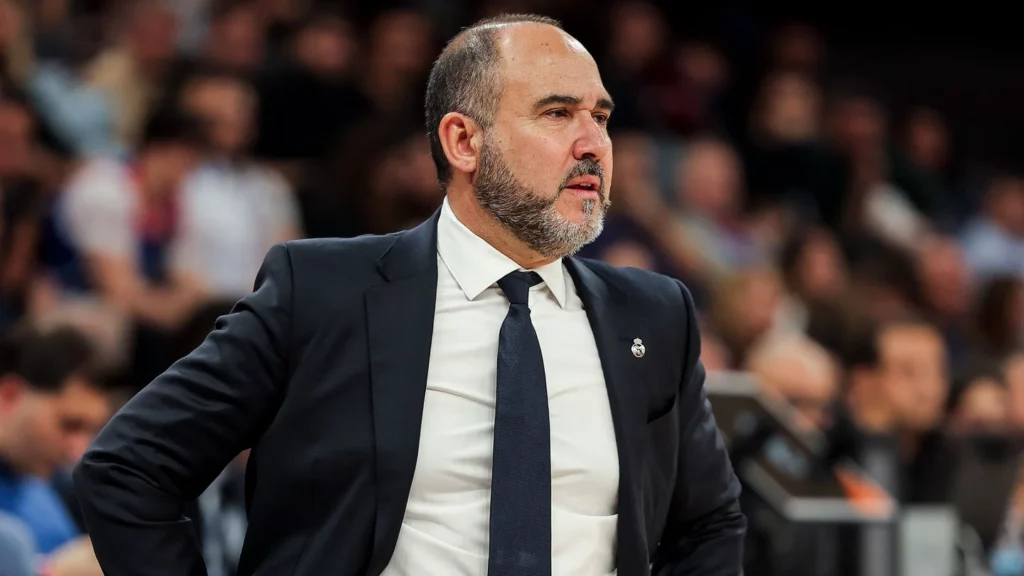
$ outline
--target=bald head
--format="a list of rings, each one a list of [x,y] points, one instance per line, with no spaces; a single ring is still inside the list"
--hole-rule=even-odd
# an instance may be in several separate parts
[[[772,338],[756,348],[748,359],[747,368],[756,378],[766,392],[782,397],[790,403],[802,414],[804,422],[820,429],[828,426],[825,409],[832,401],[837,391],[839,375],[838,368],[834,360],[825,349],[812,340],[802,336]]]
[[[512,14],[483,20],[463,30],[450,41],[431,69],[425,99],[426,126],[432,155],[442,188],[451,180],[451,167],[445,155],[438,133],[438,127],[445,114],[458,112],[470,117],[486,129],[493,121],[494,111],[500,96],[503,77],[526,71],[515,63],[531,62],[543,46],[573,44],[585,53],[582,45],[563,31],[559,22],[547,17],[530,14]]]

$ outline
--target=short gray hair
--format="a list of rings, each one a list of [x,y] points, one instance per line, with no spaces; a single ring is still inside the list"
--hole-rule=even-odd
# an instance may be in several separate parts
[[[426,127],[431,153],[437,172],[438,180],[442,188],[446,188],[452,177],[451,168],[441,145],[438,129],[441,119],[450,112],[462,113],[472,118],[486,128],[491,125],[496,104],[500,95],[500,79],[497,73],[499,54],[496,40],[498,29],[503,26],[517,24],[544,24],[563,29],[558,21],[548,17],[532,14],[505,14],[495,17],[481,20],[464,29],[450,41],[432,66],[426,90],[425,105]]]

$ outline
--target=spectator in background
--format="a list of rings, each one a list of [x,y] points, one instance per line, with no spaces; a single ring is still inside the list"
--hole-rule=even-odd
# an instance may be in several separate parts
[[[110,322],[127,322],[134,326],[133,365],[139,370],[138,381],[144,382],[167,367],[174,359],[165,341],[208,298],[202,281],[173,268],[170,259],[179,230],[180,189],[184,178],[193,170],[205,145],[205,132],[199,120],[170,108],[154,113],[146,124],[142,143],[135,158],[128,162],[102,158],[85,162],[73,176],[53,212],[45,262],[51,274],[38,288],[52,294],[48,297],[36,296],[37,300],[49,300],[38,313],[42,314],[68,300],[97,298],[110,309]]]
[[[676,168],[676,199],[680,208],[676,220],[682,232],[678,242],[690,252],[686,268],[691,276],[709,282],[724,274],[767,262],[766,253],[746,227],[743,218],[745,196],[743,176],[739,157],[726,142],[716,139],[706,139],[691,142]]]
[[[161,0],[132,0],[124,5],[120,42],[100,54],[85,68],[85,82],[90,87],[102,91],[113,103],[117,138],[120,144],[131,147],[139,143],[148,114],[160,97],[160,89],[170,71],[178,38],[178,15]]]
[[[204,59],[207,65],[219,67],[239,73],[254,74],[264,62],[266,49],[263,19],[255,0],[221,0],[211,3],[210,29],[206,37]]]
[[[838,364],[824,348],[801,334],[768,339],[751,352],[745,366],[758,381],[761,389],[768,395],[782,400],[795,409],[794,422],[799,429],[817,432],[827,431],[832,426],[832,410],[837,399],[841,372]]]
[[[962,241],[970,266],[982,281],[994,275],[1008,275],[1021,276],[1024,272],[1024,177],[1003,175],[992,180],[984,197],[981,212],[968,223],[963,232]]]
[[[265,25],[259,8],[254,0],[217,0],[209,6],[209,28],[202,43],[202,49],[198,55],[179,58],[162,87],[163,100],[174,100],[192,76],[209,68],[243,76],[252,81],[257,80],[262,71],[266,52]]]
[[[290,186],[279,174],[254,162],[249,156],[249,147],[253,134],[257,95],[251,85],[241,77],[228,74],[200,73],[184,84],[180,105],[207,126],[208,158],[185,180],[181,196],[178,230],[174,242],[171,266],[175,274],[200,282],[203,293],[218,299],[237,300],[251,292],[254,280],[265,255],[274,244],[298,238],[302,232],[297,208]]]
[[[863,457],[864,438],[872,436],[884,436],[894,441],[895,453],[900,463],[901,477],[895,489],[900,498],[910,501],[943,501],[947,495],[948,467],[947,456],[938,444],[934,430],[944,419],[949,391],[947,353],[941,333],[933,325],[914,319],[896,318],[880,324],[855,336],[844,362],[848,368],[847,388],[845,394],[849,420],[837,429],[837,435],[851,434],[838,442],[847,444],[850,455],[858,459]]]
[[[969,334],[972,328],[972,319],[974,295],[973,279],[966,263],[964,252],[954,238],[945,236],[933,236],[921,243],[914,255],[917,278],[920,290],[922,312],[944,335],[951,362],[957,366],[966,362],[970,354]]]
[[[953,430],[961,432],[1002,432],[1007,430],[1010,423],[1009,394],[997,370],[975,370],[962,383],[953,387],[955,392],[951,397],[951,411],[949,423]]]
[[[815,217],[813,196],[824,153],[820,142],[823,107],[821,90],[810,76],[790,71],[770,73],[763,81],[751,120],[751,127],[744,151],[745,169],[753,201],[760,204],[780,204],[809,219]]]
[[[353,86],[356,52],[355,33],[349,21],[329,12],[316,12],[304,20],[291,41],[286,65],[263,79],[259,90],[262,102],[259,118],[258,139],[255,150],[257,156],[283,164],[285,174],[294,182],[298,180],[306,162],[323,159],[342,131],[370,109],[370,105]]]
[[[69,511],[49,481],[61,470],[76,462],[110,415],[109,396],[98,380],[93,348],[83,335],[71,329],[61,328],[44,331],[27,325],[19,328],[3,345],[0,355],[0,510],[17,518],[27,526],[38,552],[47,555],[80,537]]]
[[[728,277],[713,285],[710,320],[710,327],[720,338],[735,366],[742,366],[750,350],[775,327],[784,298],[784,288],[780,277],[771,267],[748,269]]]

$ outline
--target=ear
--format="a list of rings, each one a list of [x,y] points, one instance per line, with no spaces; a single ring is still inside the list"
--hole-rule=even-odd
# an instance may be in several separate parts
[[[0,377],[0,414],[8,411],[19,403],[28,392],[28,386],[24,379],[11,375]]]
[[[471,118],[461,113],[451,112],[444,116],[438,126],[439,139],[453,174],[460,172],[471,173],[477,171],[480,150],[483,142],[483,131],[479,124]]]

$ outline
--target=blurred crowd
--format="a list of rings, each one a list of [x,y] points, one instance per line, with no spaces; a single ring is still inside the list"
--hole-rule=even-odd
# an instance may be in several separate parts
[[[669,274],[689,285],[701,310],[704,364],[709,371],[750,370],[768,393],[794,406],[798,425],[826,433],[854,457],[860,433],[889,433],[901,438],[901,501],[943,499],[942,473],[949,464],[929,440],[942,430],[1006,432],[1024,428],[1024,175],[1012,169],[991,171],[980,184],[963,180],[943,111],[924,107],[893,113],[866,78],[836,83],[830,76],[825,37],[805,23],[772,27],[754,69],[736,68],[715,40],[680,35],[656,4],[625,0],[587,11],[576,1],[354,3],[301,0],[0,0],[0,329],[6,335],[0,365],[0,576],[34,575],[40,557],[51,574],[94,574],[66,470],[117,405],[201,341],[217,317],[248,292],[264,255],[274,243],[302,237],[351,236],[407,229],[430,217],[442,201],[425,135],[422,101],[427,72],[444,39],[477,18],[503,11],[539,11],[558,19],[594,53],[617,109],[610,123],[616,157],[611,209],[604,234],[581,255]],[[212,574],[231,575],[244,532],[243,456],[197,501],[195,513]]]

